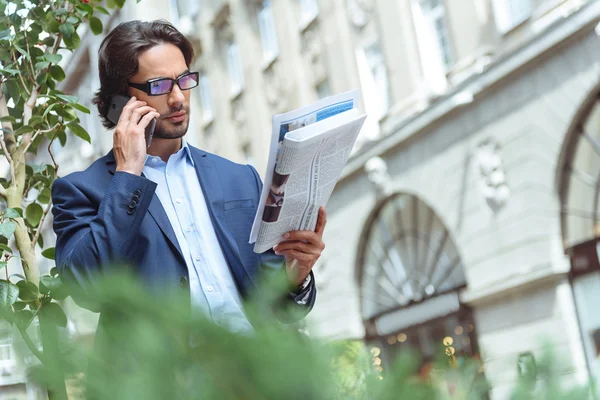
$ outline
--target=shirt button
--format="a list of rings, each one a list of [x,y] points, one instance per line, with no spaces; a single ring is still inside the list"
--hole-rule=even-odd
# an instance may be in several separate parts
[[[214,290],[213,286],[210,286],[210,285],[206,287],[207,291],[212,292]]]
[[[156,163],[157,161],[158,163],[158,159],[156,158],[152,158],[152,162]]]
[[[177,203],[181,203],[182,201],[182,199],[181,198],[177,198],[176,201]]]
[[[188,282],[188,279],[184,276],[183,275],[180,279],[180,283],[181,287],[186,287]]]
[[[201,261],[201,257],[199,256],[198,256],[194,259],[197,261]]]
[[[192,232],[192,227],[189,227],[185,230],[188,232]]]

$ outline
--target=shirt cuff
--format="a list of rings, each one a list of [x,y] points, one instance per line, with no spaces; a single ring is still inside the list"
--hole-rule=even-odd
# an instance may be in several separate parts
[[[300,305],[305,305],[310,297],[311,289],[309,287],[312,280],[312,274],[309,274],[301,286],[299,286],[297,292],[290,292],[290,294],[293,298],[296,303]]]

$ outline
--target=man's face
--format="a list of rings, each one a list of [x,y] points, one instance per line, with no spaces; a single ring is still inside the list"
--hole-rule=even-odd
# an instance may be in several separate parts
[[[182,91],[177,84],[174,84],[171,93],[157,96],[149,96],[146,92],[130,87],[130,95],[135,97],[139,100],[144,101],[151,107],[155,108],[160,115],[155,128],[154,138],[165,139],[176,139],[184,136],[187,131],[189,123],[189,114],[190,90]],[[138,56],[138,72],[130,78],[129,82],[142,84],[153,78],[177,78],[188,70],[183,54],[179,48],[172,44],[160,44],[149,49]]]

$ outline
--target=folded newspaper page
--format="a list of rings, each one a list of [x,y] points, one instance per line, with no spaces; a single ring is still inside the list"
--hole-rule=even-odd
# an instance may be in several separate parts
[[[254,252],[261,253],[282,242],[284,233],[297,230],[315,230],[319,206],[325,206],[347,161],[366,116],[357,109],[358,91],[352,91],[324,99],[312,105],[284,114],[274,115],[271,148],[260,201],[254,221],[249,242],[255,243]]]

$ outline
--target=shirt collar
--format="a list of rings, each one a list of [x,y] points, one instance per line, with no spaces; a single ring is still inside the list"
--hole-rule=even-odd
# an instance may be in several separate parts
[[[182,156],[185,155],[185,156],[190,162],[192,166],[195,166],[194,160],[192,156],[191,149],[184,137],[183,139],[182,137],[182,147],[176,154],[183,152]],[[145,165],[146,163],[147,165],[154,156],[148,155],[147,153],[145,161]]]

